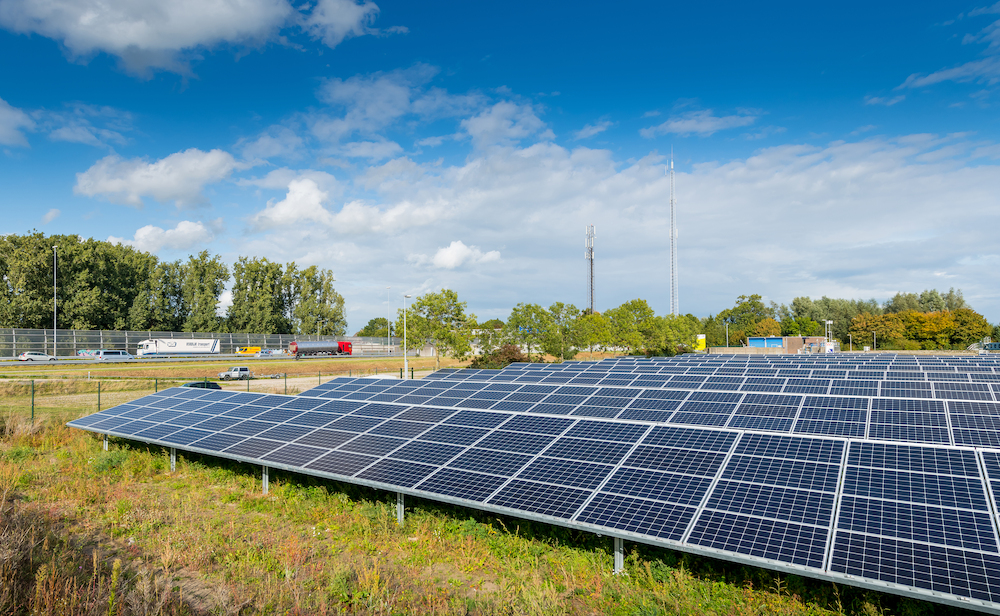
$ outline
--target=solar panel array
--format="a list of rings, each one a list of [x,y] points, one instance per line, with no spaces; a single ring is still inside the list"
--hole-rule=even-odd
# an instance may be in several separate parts
[[[688,356],[545,365],[518,364],[501,371],[445,370],[422,380],[337,378],[297,397],[174,388],[70,422],[71,427],[376,487],[806,575],[1000,613],[1000,539],[994,488],[1000,491],[1000,407],[988,376],[1000,377],[1000,366],[990,358],[913,360],[881,356],[863,362],[854,356],[752,360],[734,357]],[[942,397],[939,383],[986,384],[979,399]],[[795,379],[829,381],[824,392],[788,390]],[[927,389],[883,387],[887,382],[928,385]],[[853,395],[832,391],[839,388],[870,391]],[[902,391],[928,392],[932,395],[897,396]]]

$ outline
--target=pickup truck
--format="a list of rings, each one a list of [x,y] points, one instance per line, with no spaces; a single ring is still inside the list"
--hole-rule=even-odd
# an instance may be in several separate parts
[[[248,380],[253,378],[253,374],[248,367],[233,367],[226,371],[218,374],[218,378],[221,380]]]

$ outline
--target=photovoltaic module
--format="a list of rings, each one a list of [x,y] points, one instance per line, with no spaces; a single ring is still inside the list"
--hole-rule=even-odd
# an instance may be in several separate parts
[[[70,422],[70,427],[423,497],[725,559],[1000,614],[1000,539],[994,490],[1000,490],[1000,362],[990,357],[913,357],[845,354],[817,356],[705,356],[513,365],[503,370],[447,370],[420,380],[338,378],[297,396],[174,388]]]

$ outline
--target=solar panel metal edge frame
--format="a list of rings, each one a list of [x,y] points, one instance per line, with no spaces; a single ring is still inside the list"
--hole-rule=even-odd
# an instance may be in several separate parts
[[[82,426],[69,426],[85,431],[223,459],[388,491],[454,505],[593,533],[599,536],[608,536],[761,568],[809,577],[824,581],[841,582],[853,586],[1000,615],[1000,604],[948,593],[944,593],[788,563],[783,561],[753,556],[646,535],[513,508],[488,504],[421,490],[244,456],[188,446],[181,446],[156,439],[140,439],[110,430],[95,430]],[[1000,451],[1000,449],[952,445],[938,445],[839,437],[824,435],[779,435],[837,441],[844,443],[844,451],[840,464],[835,503],[828,528],[829,533],[824,553],[824,566],[828,568],[834,541],[850,445],[854,442],[866,442],[972,451]],[[734,451],[745,434],[777,435],[770,432],[711,426],[675,426],[685,428],[733,433],[737,435],[727,454],[726,459],[718,468],[709,487],[688,524],[688,531],[693,527]],[[424,406],[460,411],[448,406],[383,403],[403,408]],[[989,506],[994,505],[986,478],[983,485]],[[309,398],[328,401],[330,399],[288,395],[288,399]],[[604,418],[576,417],[581,420],[610,421]],[[991,516],[994,525],[998,524],[997,513]],[[264,395],[286,397],[282,394],[257,394]],[[575,513],[581,512],[585,504],[581,504]]]

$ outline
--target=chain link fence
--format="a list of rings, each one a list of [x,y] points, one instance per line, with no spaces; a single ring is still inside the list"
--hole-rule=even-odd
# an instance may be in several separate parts
[[[189,378],[41,378],[37,379],[0,379],[0,431],[22,428],[43,423],[61,423],[133,400],[172,387],[177,387],[198,380]],[[310,375],[297,374],[291,375],[280,374],[275,378],[256,378],[248,380],[228,381],[205,380],[218,383],[222,390],[296,395],[339,376],[366,376],[375,374],[376,370],[346,370],[334,373],[320,372]],[[377,372],[377,374],[399,377],[402,372],[393,370]],[[426,371],[415,374],[418,379]],[[412,378],[414,374],[407,374],[405,378]]]
[[[140,341],[156,339],[219,339],[221,355],[234,354],[239,347],[259,347],[263,349],[286,349],[291,341],[348,341],[352,343],[355,355],[381,356],[398,354],[402,339],[348,336],[333,336],[310,334],[264,334],[201,332],[82,330],[2,328],[0,332],[0,358],[16,358],[20,353],[32,351],[63,357],[76,356],[82,352],[104,349],[123,350],[135,355]]]

